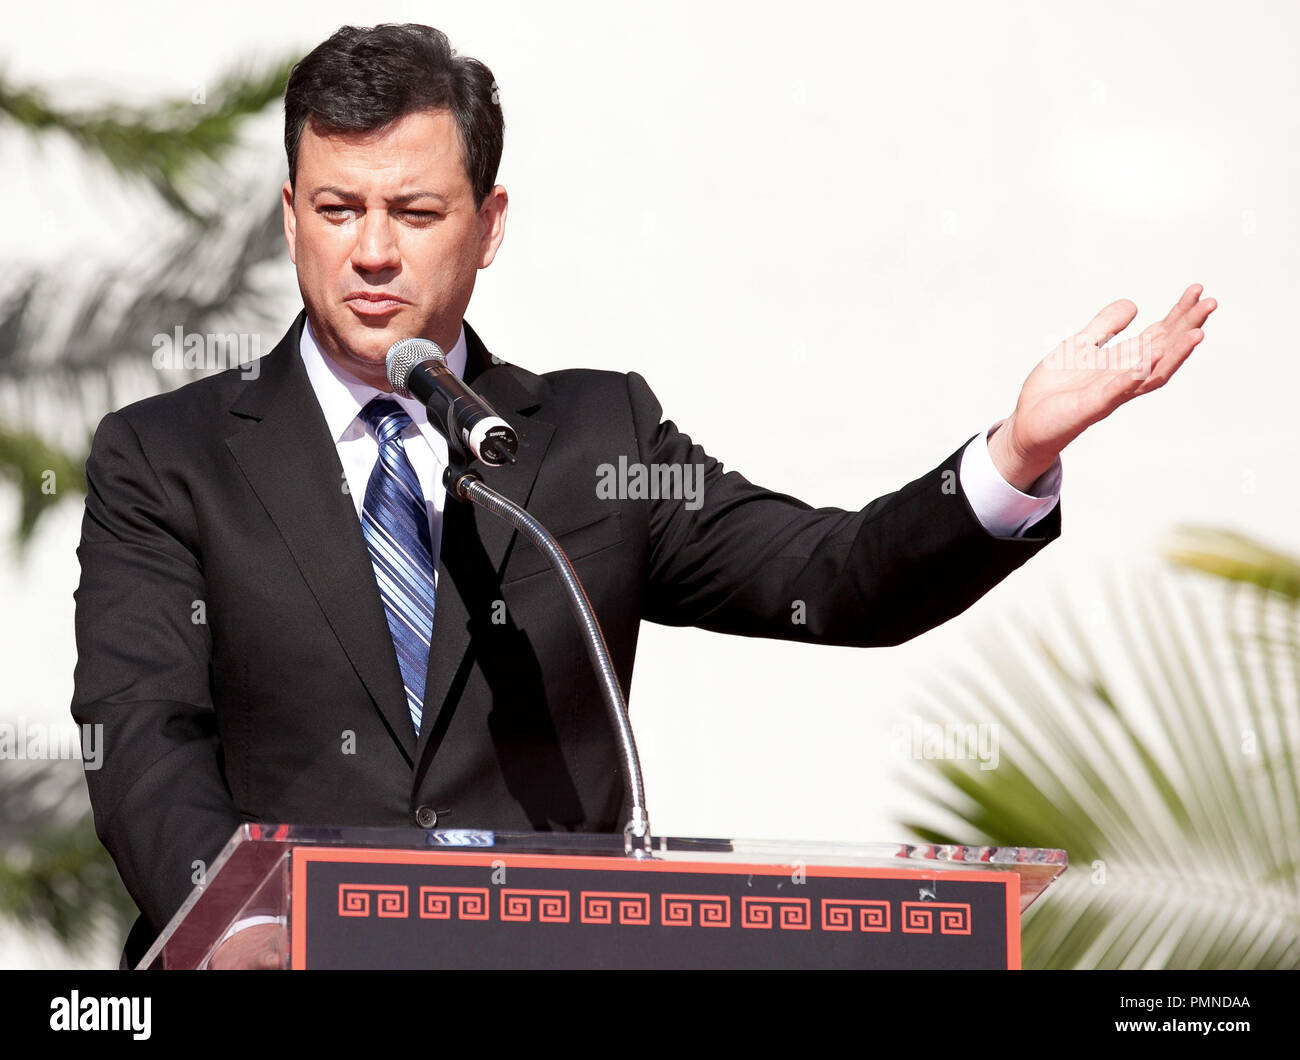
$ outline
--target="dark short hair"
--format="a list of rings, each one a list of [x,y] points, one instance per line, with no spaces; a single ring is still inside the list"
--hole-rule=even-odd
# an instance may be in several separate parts
[[[291,71],[285,92],[285,143],[291,188],[296,178],[298,148],[308,119],[323,133],[375,132],[414,112],[445,109],[452,114],[460,134],[462,157],[478,208],[494,186],[504,141],[504,120],[493,75],[488,67],[474,58],[456,55],[443,32],[420,24],[383,24],[372,27],[343,26],[295,65]]]

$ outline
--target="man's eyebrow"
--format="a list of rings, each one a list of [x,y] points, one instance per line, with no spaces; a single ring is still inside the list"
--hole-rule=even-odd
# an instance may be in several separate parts
[[[425,190],[417,190],[393,197],[389,200],[390,204],[399,205],[408,205],[414,201],[420,199],[429,198],[437,200],[444,206],[449,205],[450,200],[438,193]]]
[[[408,205],[417,200],[427,198],[436,200],[446,207],[450,201],[446,197],[436,192],[425,190],[416,190],[391,197],[388,201],[390,205]],[[363,198],[357,192],[331,185],[324,185],[314,189],[311,194],[311,201],[315,202],[323,195],[333,195],[341,199],[352,201],[358,201]]]

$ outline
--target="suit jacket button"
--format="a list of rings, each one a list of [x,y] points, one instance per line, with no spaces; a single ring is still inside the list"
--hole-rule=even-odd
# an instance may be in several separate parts
[[[431,828],[436,825],[438,817],[437,813],[429,806],[420,806],[415,812],[415,821],[418,826],[424,828]]]

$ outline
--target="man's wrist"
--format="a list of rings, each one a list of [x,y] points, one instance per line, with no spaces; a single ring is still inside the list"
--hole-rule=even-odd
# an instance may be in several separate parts
[[[975,517],[988,533],[995,537],[1011,538],[1020,537],[1054,508],[1059,498],[1062,481],[1062,467],[1059,459],[1025,491],[1018,489],[1006,481],[995,466],[989,452],[988,437],[999,425],[995,424],[974,437],[963,451],[959,466],[961,488]]]
[[[989,455],[997,471],[1008,484],[1023,493],[1030,493],[1033,485],[1049,470],[1056,465],[1059,454],[1029,456],[1020,452],[1014,444],[1012,427],[1014,413],[1012,417],[994,428],[987,441]]]

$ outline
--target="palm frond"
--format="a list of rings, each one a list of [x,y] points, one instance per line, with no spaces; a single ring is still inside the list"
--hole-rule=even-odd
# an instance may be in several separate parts
[[[200,237],[184,225],[156,255],[138,266],[96,263],[82,269],[52,269],[29,277],[0,304],[0,474],[18,482],[21,509],[15,530],[20,548],[31,539],[41,515],[64,498],[84,492],[84,462],[93,428],[104,413],[125,403],[169,389],[231,364],[169,360],[161,366],[155,362],[161,339],[176,334],[214,336],[254,358],[273,343],[283,325],[278,311],[284,294],[267,273],[279,263],[284,251],[280,204],[268,181],[229,191],[229,210],[222,225],[209,227]],[[51,471],[58,490],[50,493]]]
[[[186,184],[207,163],[216,163],[236,142],[240,122],[281,98],[294,60],[285,59],[263,70],[237,70],[225,73],[199,103],[189,97],[136,108],[113,104],[82,112],[62,110],[50,101],[49,94],[37,88],[17,86],[0,76],[0,114],[33,133],[62,132],[88,152],[105,160],[120,175],[144,178],[172,208],[196,220],[201,215]]]
[[[1206,572],[1220,578],[1262,586],[1275,592],[1300,601],[1300,558],[1270,548],[1244,535],[1229,530],[1200,527],[1178,527],[1164,551],[1167,557],[1181,566]]]
[[[84,456],[69,454],[32,433],[7,429],[0,423],[0,475],[12,478],[19,492],[19,519],[14,533],[20,546],[30,541],[39,518],[55,504],[67,497],[80,497],[86,490]]]
[[[912,769],[930,813],[905,825],[927,842],[1059,847],[1070,853],[1071,868],[1024,919],[1023,949],[1026,967],[1300,967],[1300,599],[1293,590],[1297,561],[1238,535],[1196,531],[1197,548],[1176,553],[1187,571],[1162,571],[1111,592],[1103,630],[1060,605],[1058,638],[1045,635],[1046,617],[979,640],[984,672],[965,671],[933,681],[924,703],[935,724],[992,724],[1001,735],[1000,759],[993,770],[959,759],[934,760]]]
[[[0,907],[0,918],[31,936],[51,936],[76,954],[104,941],[119,948],[136,911],[110,857],[96,835],[80,762],[58,761],[9,761],[0,777]]]
[[[165,246],[136,248],[138,262],[94,263],[88,268],[59,267],[26,279],[0,301],[0,379],[30,381],[43,378],[65,385],[88,371],[98,373],[125,359],[149,369],[157,334],[170,334],[175,327],[202,332],[238,320],[241,331],[272,320],[271,298],[255,270],[284,254],[281,206],[274,189],[261,182],[229,190],[223,223],[202,228],[181,227]]]

